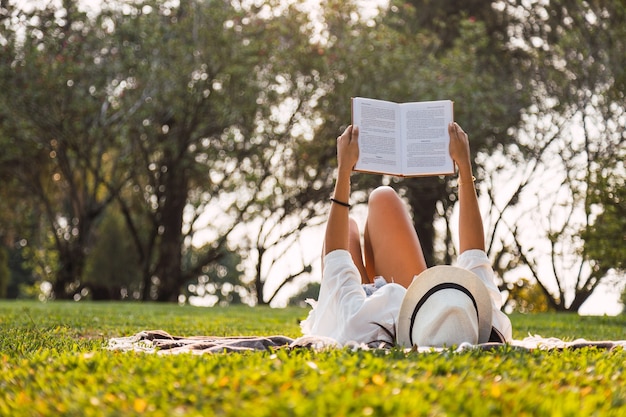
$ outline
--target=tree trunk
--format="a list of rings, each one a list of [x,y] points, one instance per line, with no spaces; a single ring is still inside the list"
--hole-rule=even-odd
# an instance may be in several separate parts
[[[422,249],[426,262],[429,267],[437,264],[434,250],[435,231],[434,226],[435,215],[437,211],[437,202],[446,197],[445,190],[445,185],[440,182],[438,178],[433,177],[405,182],[407,193],[406,197],[413,212],[413,221]]]
[[[156,301],[177,302],[180,289],[183,283],[182,259],[183,235],[182,237],[183,212],[187,202],[187,177],[184,169],[168,165],[169,169],[162,175],[163,192],[160,196],[160,209],[157,217],[160,234],[157,252],[158,259],[154,275],[158,280]]]
[[[260,244],[257,248],[258,254],[258,259],[256,267],[255,288],[257,305],[265,305],[269,304],[264,301],[264,283],[262,279],[261,269],[263,257],[265,253],[265,249]]]
[[[60,268],[56,275],[52,289],[55,299],[64,300],[73,299],[74,292],[69,290],[74,284],[77,289],[81,282],[85,261],[85,254],[83,250],[81,242],[72,242],[63,249],[59,249],[59,260]]]

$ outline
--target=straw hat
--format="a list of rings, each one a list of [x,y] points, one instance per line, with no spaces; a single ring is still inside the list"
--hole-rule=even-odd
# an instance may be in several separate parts
[[[437,347],[458,345],[464,342],[475,344],[488,342],[492,327],[492,308],[491,301],[487,288],[478,276],[468,270],[451,266],[436,266],[426,270],[414,278],[405,295],[399,313],[397,338],[399,344],[406,347],[419,346],[433,346]]]

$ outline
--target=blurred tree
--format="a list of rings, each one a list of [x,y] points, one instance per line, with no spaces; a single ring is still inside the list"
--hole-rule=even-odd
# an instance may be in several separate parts
[[[306,301],[309,299],[316,300],[318,299],[321,284],[317,282],[312,282],[307,284],[296,294],[289,298],[288,305],[293,306],[301,307],[305,307],[308,305]]]
[[[518,163],[522,164],[520,187],[489,194],[494,202],[510,196],[506,203],[507,210],[519,212],[525,210],[523,197],[534,180],[546,185],[546,178],[541,177],[555,161],[562,161],[560,174],[565,173],[564,186],[557,194],[562,196],[569,188],[572,204],[562,212],[563,199],[551,200],[538,196],[543,205],[555,201],[548,217],[553,216],[546,228],[554,262],[563,264],[555,265],[557,294],[552,292],[553,285],[537,269],[538,265],[528,251],[535,243],[498,237],[498,219],[490,232],[489,250],[497,271],[501,272],[524,263],[530,264],[539,285],[554,309],[578,309],[598,285],[606,269],[589,273],[585,267],[573,276],[567,267],[574,264],[564,250],[567,241],[580,242],[576,236],[578,207],[590,206],[589,191],[601,165],[605,174],[623,176],[623,142],[624,77],[623,30],[624,6],[620,1],[584,2],[551,2],[550,8],[539,2],[468,2],[461,4],[414,1],[410,2],[391,2],[389,10],[373,23],[376,35],[369,38],[358,33],[367,45],[361,46],[347,35],[344,49],[355,56],[348,68],[355,71],[344,79],[364,81],[356,94],[378,96],[398,101],[451,97],[456,101],[455,117],[468,132],[478,163],[476,173],[479,179],[488,179],[494,166],[506,168]],[[445,220],[448,233],[440,257],[449,263],[452,252],[449,221],[454,205],[450,186],[439,178],[399,181],[413,210],[416,227],[429,263],[435,262],[433,222],[438,218]],[[420,64],[418,68],[406,61],[404,75],[384,67],[396,48]],[[359,55],[358,51],[385,50],[377,56],[376,65],[386,82],[358,65],[369,60]],[[394,33],[382,49],[374,40],[384,33]],[[595,216],[587,210],[582,216],[590,226]],[[579,123],[582,118],[582,134],[569,129]],[[385,86],[382,94],[376,94],[376,82]],[[334,28],[340,28],[350,18],[345,18]],[[417,81],[408,84],[405,73]],[[513,227],[515,233],[532,230]],[[506,186],[511,189],[520,176]],[[400,48],[406,41],[413,48]],[[511,162],[501,165],[503,157]],[[404,40],[397,34],[407,34]]]
[[[588,196],[588,226],[597,226],[610,200],[593,200],[580,181],[583,176],[598,185],[620,173],[615,162],[623,157],[623,139],[614,134],[623,126],[624,56],[607,52],[622,49],[623,29],[618,24],[624,13],[617,2],[557,2],[554,11],[536,3],[503,2],[454,6],[450,3],[394,2],[379,16],[363,21],[353,1],[323,1],[320,25],[312,23],[299,0],[288,6],[276,0],[246,5],[227,1],[167,3],[150,0],[131,4],[105,3],[97,16],[80,13],[72,1],[26,12],[4,3],[0,13],[0,84],[4,93],[0,98],[0,176],[8,186],[0,190],[0,208],[15,195],[17,204],[0,215],[0,234],[12,234],[27,242],[29,253],[48,255],[36,263],[40,277],[54,276],[56,296],[72,296],[85,282],[86,257],[97,236],[92,234],[103,213],[113,206],[121,211],[141,268],[143,298],[176,301],[181,290],[234,251],[246,262],[242,286],[249,289],[257,303],[271,303],[285,286],[312,267],[303,255],[300,268],[286,270],[278,260],[299,240],[303,229],[318,222],[332,187],[336,137],[350,120],[349,98],[358,95],[401,101],[452,98],[457,102],[456,118],[469,133],[477,163],[476,175],[487,181],[493,160],[485,155],[516,155],[518,162],[545,162],[565,136],[549,129],[534,137],[527,126],[545,123],[552,114],[566,118],[588,108],[584,151],[589,169],[581,177],[577,158],[564,147],[558,147],[574,196]],[[452,185],[442,178],[404,180],[359,174],[354,176],[355,202],[365,201],[366,191],[383,182],[394,184],[408,201],[429,263],[450,259],[454,252],[448,226],[442,247],[435,252],[435,221],[450,219],[454,205]],[[500,267],[532,260],[519,240],[507,241],[491,253]],[[507,207],[517,207],[522,192],[514,192]],[[579,44],[589,49],[589,55],[576,53]],[[605,123],[597,133],[597,113]],[[596,145],[597,136],[613,141]],[[278,285],[266,285],[279,274]],[[17,234],[8,224],[20,225]],[[517,129],[521,117],[525,131]]]
[[[617,163],[618,168],[622,175],[605,169],[593,179],[589,185],[591,195],[588,200],[590,216],[590,221],[585,226],[581,233],[584,242],[583,256],[590,261],[594,270],[598,270],[601,277],[611,268],[622,272],[626,271],[626,175],[624,171],[623,162],[624,154]],[[615,167],[617,161],[613,161],[611,166]]]
[[[24,255],[24,249],[19,242],[8,249],[9,258],[8,263],[11,277],[7,291],[7,298],[12,299],[27,297],[36,291],[33,291],[33,287],[36,282],[35,276]]]
[[[17,192],[25,201],[26,213],[43,213],[42,219],[35,219],[37,234],[26,237],[31,253],[37,253],[39,249],[54,250],[58,255],[58,263],[45,265],[52,270],[55,297],[68,298],[81,283],[89,237],[94,222],[115,196],[116,190],[127,180],[125,170],[118,168],[124,157],[124,149],[118,141],[120,126],[124,116],[111,107],[109,71],[115,71],[106,51],[113,47],[106,43],[108,29],[102,20],[93,21],[77,10],[74,2],[66,1],[61,9],[51,6],[25,11],[7,3],[0,10],[0,36],[4,45],[0,53],[0,83],[3,93],[0,99],[1,140],[6,153],[3,157],[3,175],[10,175],[17,187],[11,187],[9,192]]]
[[[530,92],[523,87],[531,75],[523,69],[531,58],[527,52],[510,47],[509,29],[515,22],[514,16],[505,13],[491,2],[473,1],[464,2],[448,1],[413,0],[391,2],[389,11],[382,20],[401,33],[429,34],[434,41],[428,46],[429,60],[415,57],[415,50],[426,45],[417,38],[409,43],[406,54],[413,59],[413,70],[405,75],[415,80],[395,97],[396,101],[408,101],[449,98],[455,101],[455,119],[469,134],[473,156],[492,153],[497,150],[504,150],[516,140],[509,132],[509,128],[517,126],[520,120],[521,111],[530,104]],[[414,213],[414,222],[428,264],[443,262],[449,263],[455,252],[449,232],[443,236],[443,245],[436,245],[436,230],[434,225],[438,219],[449,219],[454,205],[455,191],[447,178],[430,177],[418,180],[404,180],[399,183],[406,191],[406,197]],[[476,170],[476,175],[480,180],[483,170]]]
[[[507,4],[507,13],[528,16],[514,30],[518,47],[529,50],[536,58],[528,69],[534,74],[530,89],[533,93],[533,105],[524,111],[523,121],[516,133],[520,150],[527,165],[524,170],[509,170],[511,178],[500,191],[523,204],[522,210],[516,210],[505,223],[516,256],[526,265],[549,301],[550,307],[558,311],[577,311],[599,285],[612,279],[623,280],[619,273],[623,266],[623,252],[621,248],[626,230],[620,216],[623,211],[623,199],[618,190],[622,188],[626,177],[623,161],[626,156],[625,114],[626,102],[624,81],[626,28],[623,24],[626,13],[624,2],[608,0],[595,2],[554,1],[548,6],[540,2]],[[498,191],[492,193],[494,202]]]
[[[137,158],[133,168],[134,194],[119,199],[143,265],[144,299],[176,301],[183,284],[203,274],[202,270],[232,250],[257,251],[257,265],[266,260],[264,250],[276,240],[267,241],[263,227],[283,221],[295,214],[296,226],[287,235],[302,229],[310,215],[298,216],[304,204],[313,205],[315,183],[291,179],[285,162],[293,157],[293,149],[305,135],[293,135],[294,125],[302,122],[302,109],[307,107],[316,90],[305,82],[313,79],[312,66],[303,54],[310,54],[306,14],[292,7],[282,15],[268,16],[266,12],[280,6],[271,1],[257,6],[242,7],[226,2],[187,2],[174,7],[160,2],[146,2],[131,7],[133,13],[118,16],[112,24],[117,30],[109,36],[125,47],[121,51],[126,68],[123,102],[142,102],[128,128],[128,137]],[[245,247],[246,240],[234,239],[238,229],[255,230],[254,223],[264,218],[254,247]],[[195,237],[203,235],[202,255],[193,257],[194,263],[183,264],[183,259]],[[257,266],[255,289],[258,303],[270,302],[272,295],[264,296],[264,277]],[[139,224],[147,225],[148,233],[142,234]],[[280,242],[281,234],[271,236]]]
[[[317,79],[313,64],[316,50],[308,41],[313,26],[305,13],[292,6],[284,16],[269,11],[282,9],[278,1],[248,6],[227,2],[186,2],[177,6],[154,1],[131,4],[103,3],[102,12],[90,17],[77,11],[74,2],[66,1],[61,8],[51,6],[26,12],[9,5],[3,11],[2,37],[8,46],[3,49],[2,85],[6,88],[0,104],[2,139],[10,151],[3,159],[3,173],[18,180],[30,207],[43,210],[48,232],[28,240],[32,254],[57,253],[38,265],[47,265],[41,275],[53,281],[56,297],[71,297],[85,283],[84,270],[95,224],[113,199],[119,205],[138,255],[143,278],[143,298],[175,301],[183,284],[202,273],[203,268],[222,257],[242,240],[230,238],[238,228],[249,228],[262,215],[269,217],[264,225],[283,220],[293,221],[294,229],[261,229],[253,247],[238,246],[239,251],[257,251],[259,264],[269,258],[268,246],[284,242],[283,235],[293,244],[296,236],[323,206],[315,204],[320,194],[320,183],[284,163],[292,160],[299,142],[311,139],[306,124],[317,89],[306,81]],[[209,240],[195,264],[183,265],[182,258],[199,233]],[[259,303],[269,302],[277,294],[263,295],[269,269],[258,268],[255,291]],[[289,274],[288,281],[311,268],[306,264],[298,271]],[[26,40],[17,40],[22,30]]]
[[[3,246],[0,246],[0,299],[7,298],[9,283],[10,283],[11,273],[9,267],[9,258],[7,249]]]
[[[334,150],[331,140],[339,134],[337,126],[346,125],[350,118],[349,98],[353,96],[376,97],[400,102],[450,98],[455,101],[455,117],[470,134],[473,153],[490,152],[496,148],[502,149],[514,139],[507,134],[507,128],[518,125],[520,112],[528,103],[528,92],[522,88],[520,72],[508,71],[499,63],[509,58],[504,39],[495,47],[484,22],[469,17],[461,10],[450,19],[450,33],[459,33],[449,42],[443,42],[441,34],[444,28],[420,24],[419,9],[407,2],[390,2],[389,8],[370,21],[360,21],[354,7],[347,2],[329,1],[323,4],[325,15],[326,62],[329,70],[328,87],[319,103],[320,109],[325,115],[317,135],[326,138],[315,142],[326,147],[326,161],[332,161]],[[442,236],[443,243],[435,251],[436,231],[434,225],[438,219],[448,218],[454,205],[452,185],[447,178],[432,177],[406,180],[359,174],[354,176],[354,188],[367,191],[383,181],[397,187],[412,208],[414,221],[428,264],[449,260],[454,253],[450,236]],[[439,5],[430,4],[430,9],[436,9]]]
[[[136,250],[122,216],[113,204],[105,212],[103,216],[96,226],[92,238],[94,243],[90,245],[89,255],[85,267],[85,271],[80,290],[92,300],[116,300],[129,298],[138,299],[141,293],[142,278],[140,266]]]
[[[204,267],[201,275],[188,283],[182,293],[191,304],[196,303],[202,305],[209,305],[252,304],[256,301],[253,282],[246,282],[242,277],[242,258],[237,252],[228,252],[217,261]],[[188,251],[186,255],[186,261],[194,264],[198,261],[192,258],[196,255],[201,256],[201,251]]]
[[[540,286],[524,278],[520,278],[516,283],[508,283],[506,288],[508,292],[508,296],[503,308],[503,309],[507,311],[509,310],[522,313],[535,313],[551,311],[552,310],[545,295]]]

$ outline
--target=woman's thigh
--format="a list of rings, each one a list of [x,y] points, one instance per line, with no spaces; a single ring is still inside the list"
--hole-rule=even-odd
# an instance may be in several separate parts
[[[360,232],[357,223],[353,218],[349,218],[349,247],[348,249],[355,265],[359,271],[361,278],[363,284],[373,283],[374,279],[374,275],[369,278],[364,264],[360,238]],[[324,268],[324,260],[325,252],[323,243],[322,247],[321,260],[321,269],[323,274]]]
[[[349,239],[349,251],[354,262],[361,276],[362,283],[365,284],[369,283],[373,283],[373,277],[368,277],[364,263],[360,237],[360,232],[358,226],[356,222],[353,218],[350,218]]]
[[[413,277],[426,269],[426,264],[418,237],[415,230],[412,220],[404,203],[391,187],[384,186],[378,188],[371,193],[368,204],[368,215],[364,233],[365,265],[369,276],[382,276],[389,280],[407,287],[412,281]]]

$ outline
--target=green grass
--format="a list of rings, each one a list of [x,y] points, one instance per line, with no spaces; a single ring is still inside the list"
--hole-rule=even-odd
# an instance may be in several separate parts
[[[148,415],[155,416],[343,416],[392,415],[561,416],[626,415],[626,374],[623,369],[626,358],[625,350],[521,351],[509,348],[491,352],[407,354],[399,350],[383,351],[352,351],[345,349],[316,352],[304,349],[231,354],[162,356],[147,354],[114,352],[104,349],[107,338],[131,335],[141,330],[160,329],[176,335],[299,335],[298,321],[306,316],[307,310],[235,307],[205,309],[186,306],[130,303],[68,303],[0,302],[0,416],[38,416],[61,415],[92,416]],[[626,317],[581,317],[574,315],[513,315],[514,338],[522,338],[530,333],[567,339],[623,339]]]

